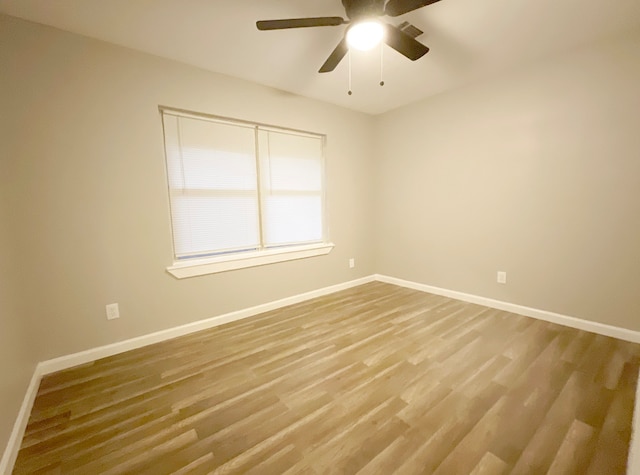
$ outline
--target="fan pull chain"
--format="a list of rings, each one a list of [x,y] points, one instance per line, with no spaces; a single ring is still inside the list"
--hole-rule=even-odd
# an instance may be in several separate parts
[[[352,77],[351,56],[351,51],[349,48],[348,53],[348,95],[352,95]]]
[[[380,81],[379,85],[382,86],[384,86],[383,74],[383,57],[384,45],[381,41],[380,46]]]

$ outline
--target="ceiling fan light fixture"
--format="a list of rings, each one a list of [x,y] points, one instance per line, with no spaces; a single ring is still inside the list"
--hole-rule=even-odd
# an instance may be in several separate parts
[[[384,29],[381,23],[377,21],[367,20],[369,21],[361,21],[354,24],[348,29],[346,37],[348,46],[358,50],[365,51],[372,49],[381,42],[384,34]]]

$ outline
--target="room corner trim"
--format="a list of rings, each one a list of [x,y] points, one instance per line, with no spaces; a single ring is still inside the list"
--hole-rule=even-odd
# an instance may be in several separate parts
[[[24,434],[26,429],[42,376],[41,365],[39,362],[35,369],[24,397],[6,447],[0,462],[0,475],[9,475],[12,471],[15,464]]]
[[[235,311],[198,321],[137,337],[41,362],[39,366],[43,375],[59,371],[138,348],[228,323],[250,317],[262,313],[364,284],[375,280],[374,274],[350,281],[299,294],[248,308]]]
[[[375,280],[434,294],[505,311],[554,323],[635,343],[640,343],[640,332],[592,321],[525,306],[475,295],[428,285],[379,274],[375,274]]]
[[[627,462],[627,475],[635,475],[640,474],[640,436],[638,433],[640,430],[640,373],[636,388],[636,392],[632,423],[632,431],[631,433],[629,450]]]

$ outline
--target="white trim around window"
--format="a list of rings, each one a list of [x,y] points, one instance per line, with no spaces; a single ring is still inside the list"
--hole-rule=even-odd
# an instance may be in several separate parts
[[[288,129],[192,112],[160,106],[165,144],[165,154],[173,239],[173,264],[166,270],[177,279],[329,254],[333,246],[328,237],[324,151],[326,135]]]
[[[334,243],[319,243],[308,245],[282,248],[243,253],[242,255],[236,254],[220,256],[202,259],[193,259],[177,262],[166,269],[173,277],[180,279],[215,273],[293,260],[325,255],[329,253],[334,248]]]

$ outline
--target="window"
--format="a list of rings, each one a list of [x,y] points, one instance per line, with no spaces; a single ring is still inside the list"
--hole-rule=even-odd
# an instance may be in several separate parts
[[[324,195],[324,181],[323,136],[162,108],[174,251],[174,265],[167,269],[179,278],[329,253],[332,246],[327,241]]]

